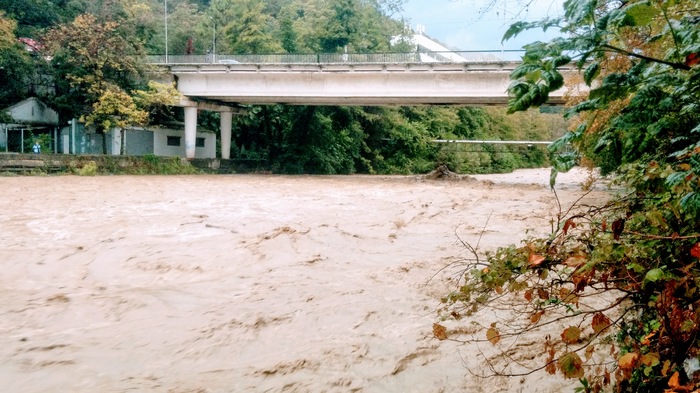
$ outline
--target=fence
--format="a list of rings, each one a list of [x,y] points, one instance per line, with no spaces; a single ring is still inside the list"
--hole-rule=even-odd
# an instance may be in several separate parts
[[[166,60],[166,55],[152,55],[147,57],[147,62],[154,64],[300,64],[319,64],[352,63],[364,64],[373,63],[482,63],[490,63],[519,61],[524,51],[520,50],[495,50],[491,51],[454,51],[436,52],[426,51],[402,53],[395,52],[379,53],[331,53],[309,54],[251,54],[229,55],[214,54],[202,55],[168,55]]]

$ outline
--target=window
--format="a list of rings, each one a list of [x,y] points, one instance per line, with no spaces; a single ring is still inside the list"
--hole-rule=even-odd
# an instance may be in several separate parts
[[[180,146],[181,144],[181,137],[175,136],[167,136],[167,146]]]
[[[205,138],[201,138],[199,137],[197,138],[196,139],[195,146],[198,147],[205,147]]]

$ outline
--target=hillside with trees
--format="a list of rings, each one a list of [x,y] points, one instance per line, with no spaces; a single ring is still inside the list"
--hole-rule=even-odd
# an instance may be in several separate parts
[[[165,21],[166,3],[162,0],[0,0],[0,27],[3,32],[0,44],[0,107],[6,107],[27,96],[38,96],[59,112],[62,124],[75,117],[103,132],[115,126],[157,124],[161,122],[182,121],[183,115],[179,109],[163,110],[173,98],[171,87],[147,84],[154,70],[144,64],[145,56],[165,54]],[[533,111],[525,115],[505,116],[505,109],[456,107],[325,107],[252,106],[246,115],[234,119],[232,158],[260,160],[277,173],[415,173],[428,171],[443,163],[456,172],[501,172],[523,167],[548,165],[549,156],[543,147],[489,145],[467,146],[444,146],[431,142],[436,139],[552,140],[566,132],[566,124],[559,115],[547,115]],[[410,33],[400,15],[403,0],[345,0],[333,2],[318,0],[243,0],[168,0],[167,5],[169,55],[205,55],[214,51],[219,54],[334,53],[400,52],[414,50],[407,42],[392,38]],[[214,130],[218,128],[218,114],[207,113],[200,116],[200,126]],[[33,42],[32,48],[22,42]]]

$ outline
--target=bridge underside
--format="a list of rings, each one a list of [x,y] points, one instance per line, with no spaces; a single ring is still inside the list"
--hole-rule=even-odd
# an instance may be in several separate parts
[[[516,64],[502,63],[470,65],[437,63],[439,64],[383,64],[261,65],[242,64],[224,65],[185,65],[171,66],[171,71],[177,78],[177,89],[187,97],[242,104],[346,105],[388,106],[405,105],[506,105],[508,101],[507,89],[510,83],[509,75]],[[550,104],[563,104],[562,94],[557,92],[551,96]]]
[[[169,67],[177,82],[177,88],[185,97],[185,134],[186,154],[188,158],[194,158],[197,112],[200,109],[221,111],[221,134],[222,158],[227,158],[230,148],[232,115],[237,111],[224,105],[213,105],[208,109],[202,106],[202,102],[212,102],[238,104],[345,105],[376,106],[427,105],[506,105],[509,99],[507,89],[510,83],[509,74],[518,63],[431,63],[397,64],[182,64]],[[557,105],[563,104],[563,89],[550,95],[550,104]]]

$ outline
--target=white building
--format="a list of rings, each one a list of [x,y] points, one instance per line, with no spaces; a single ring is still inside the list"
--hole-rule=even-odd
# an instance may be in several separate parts
[[[34,139],[43,135],[48,135],[51,142],[51,146],[43,146],[44,151],[48,152],[56,150],[56,135],[59,122],[59,117],[57,113],[35,97],[31,97],[2,110],[11,120],[7,123],[0,123],[0,151],[9,152],[26,152],[31,148]]]
[[[182,129],[151,127],[147,128],[134,127],[126,129],[124,133],[119,128],[105,134],[107,154],[114,155],[119,155],[122,149],[125,155],[140,156],[152,154],[158,156],[164,156],[185,157],[184,131]],[[103,154],[103,134],[97,132],[91,127],[86,128],[83,124],[77,123],[74,131],[72,124],[61,129],[61,154]],[[214,132],[197,132],[195,143],[195,158],[216,158],[217,137]]]
[[[42,146],[42,153],[81,154],[103,154],[102,134],[95,132],[94,128],[86,127],[77,121],[72,122],[67,126],[59,127],[59,114],[33,96],[2,110],[11,120],[6,123],[0,123],[0,152],[29,152],[35,140],[39,138],[46,143],[48,141],[49,146]],[[125,140],[124,154],[139,156],[150,154],[161,156],[185,157],[184,129],[178,127],[166,128],[155,127],[147,128],[139,128],[133,127],[123,132],[115,130],[106,134],[107,154],[120,155],[122,134]],[[197,132],[195,143],[195,158],[216,158],[217,144],[216,134],[212,132]]]

